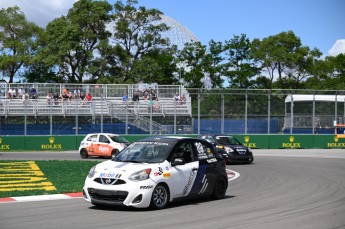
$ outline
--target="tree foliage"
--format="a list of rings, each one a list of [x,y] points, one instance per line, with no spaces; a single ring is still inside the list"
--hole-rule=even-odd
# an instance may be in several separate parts
[[[17,6],[0,10],[0,70],[3,76],[9,78],[9,82],[13,82],[14,76],[22,76],[26,82],[56,82],[79,83],[83,82],[100,83],[135,83],[139,82],[165,84],[183,84],[187,87],[194,88],[253,88],[268,89],[277,88],[288,89],[343,90],[345,86],[345,58],[343,54],[321,58],[322,53],[316,48],[312,49],[303,45],[300,39],[291,31],[284,32],[261,39],[255,38],[251,41],[245,34],[235,35],[230,39],[223,42],[211,40],[207,45],[197,42],[186,43],[183,49],[179,50],[164,35],[170,28],[161,21],[162,12],[157,9],[148,9],[138,5],[138,0],[116,1],[113,6],[104,0],[78,0],[66,15],[53,20],[43,29],[31,22],[27,21],[24,15]]]
[[[36,52],[38,45],[38,38],[40,33],[42,29],[34,23],[27,21],[25,15],[20,11],[19,7],[15,6],[0,10],[0,69],[2,72],[3,76],[9,77],[9,83],[12,83],[15,76],[18,72],[25,64],[29,64],[32,57]]]
[[[57,65],[59,69],[59,73],[69,82],[74,83],[81,83],[90,71],[89,66],[95,59],[96,52],[101,42],[108,39],[110,34],[106,29],[106,23],[110,21],[110,17],[108,13],[111,9],[111,5],[105,1],[78,0],[69,11],[67,16],[63,16],[54,20],[47,25],[46,32],[46,45],[42,51],[42,53],[45,57],[44,59],[46,64],[51,65]]]
[[[180,82],[181,82],[188,87],[199,88],[204,88],[221,87],[223,80],[221,79],[222,67],[221,63],[223,59],[220,55],[222,51],[222,43],[211,40],[209,44],[209,49],[204,45],[201,44],[201,42],[192,42],[186,43],[184,48],[178,52],[178,60],[180,64],[178,68],[180,77],[181,77]]]
[[[225,64],[224,76],[228,77],[229,87],[238,88],[249,88],[254,86],[253,78],[259,74],[260,68],[256,67],[256,63],[251,57],[251,43],[244,33],[240,36],[233,35],[235,36],[231,40],[225,41],[224,50],[227,62]]]
[[[284,32],[262,39],[262,41],[255,39],[252,41],[251,54],[254,59],[259,63],[261,68],[266,70],[265,72],[269,79],[270,85],[272,85],[274,80],[278,81],[276,85],[279,88],[284,81],[290,81],[294,82],[293,88],[298,88],[298,84],[310,76],[310,71],[313,64],[321,54],[317,49],[311,50],[308,47],[302,46],[301,40],[292,31]]]
[[[162,37],[162,33],[168,30],[168,26],[160,21],[162,12],[156,9],[147,9],[143,7],[136,8],[137,1],[133,0],[128,0],[125,5],[121,1],[117,1],[114,5],[114,13],[112,14],[113,22],[112,32],[113,33],[110,51],[103,54],[107,55],[107,59],[112,59],[117,68],[117,77],[122,79],[123,83],[133,82],[141,80],[139,76],[138,79],[132,77],[134,72],[143,72],[147,71],[147,66],[143,65],[144,62],[148,63],[157,62],[153,60],[154,56],[148,57],[148,53],[157,53],[153,50],[162,49],[169,47],[169,39]],[[150,75],[156,75],[153,71]]]

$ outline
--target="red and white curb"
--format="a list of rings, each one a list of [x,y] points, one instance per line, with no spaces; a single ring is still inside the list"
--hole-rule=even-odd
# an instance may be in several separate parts
[[[227,174],[228,178],[228,181],[234,180],[238,178],[240,175],[238,172],[232,170],[226,169]]]
[[[42,195],[28,196],[16,197],[0,198],[0,205],[1,203],[16,202],[24,202],[35,201],[54,200],[70,199],[77,198],[82,198],[83,195],[82,192],[77,192],[79,193],[72,193],[60,194]]]

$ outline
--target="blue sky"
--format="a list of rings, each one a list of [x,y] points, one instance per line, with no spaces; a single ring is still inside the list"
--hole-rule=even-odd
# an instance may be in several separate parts
[[[291,30],[301,39],[303,45],[313,48],[318,48],[324,55],[337,54],[341,52],[345,53],[345,0],[211,0],[139,0],[139,4],[148,8],[154,8],[158,9],[168,16],[174,19],[189,29],[203,44],[207,45],[210,40],[221,41],[229,40],[235,35],[246,34],[251,40],[255,38],[261,39],[273,35]],[[69,8],[71,8],[75,0],[0,0],[0,8],[6,8],[17,4],[25,14],[29,20],[33,21],[41,26],[45,26],[51,20],[62,15],[66,15]],[[112,4],[116,0],[107,0]],[[335,47],[331,50],[333,44]]]
[[[230,40],[235,35],[245,34],[251,39],[258,38],[260,39],[286,31],[292,30],[301,40],[303,45],[313,48],[318,48],[324,55],[328,55],[328,52],[336,42],[338,40],[345,39],[345,0],[212,0],[139,0],[139,4],[149,8],[157,8],[166,15],[176,20],[191,30],[194,34],[203,44],[207,44],[211,39],[218,41]]]

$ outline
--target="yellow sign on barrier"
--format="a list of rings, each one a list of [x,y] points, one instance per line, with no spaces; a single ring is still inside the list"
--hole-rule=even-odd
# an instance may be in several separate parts
[[[44,173],[42,172],[34,161],[29,161],[25,162],[0,162],[0,192],[18,191],[35,190],[40,190],[51,191],[56,190],[55,186],[44,177]]]

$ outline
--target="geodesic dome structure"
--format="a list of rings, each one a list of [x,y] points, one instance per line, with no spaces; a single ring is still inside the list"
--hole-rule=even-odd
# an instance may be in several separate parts
[[[170,42],[173,44],[177,45],[177,48],[181,50],[187,42],[197,42],[198,40],[194,34],[184,26],[175,20],[167,16],[162,14],[161,17],[161,22],[165,23],[166,25],[170,27],[169,31],[163,33],[162,36],[168,38],[169,38]]]

